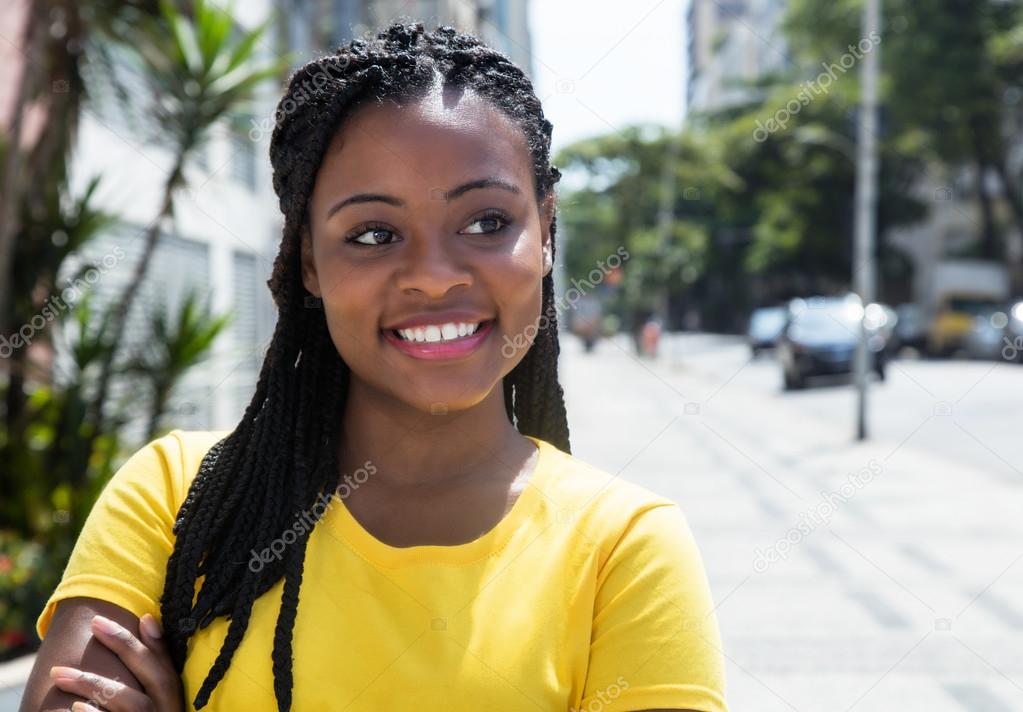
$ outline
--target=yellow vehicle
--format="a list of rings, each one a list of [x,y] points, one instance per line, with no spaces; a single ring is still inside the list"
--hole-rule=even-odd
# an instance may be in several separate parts
[[[993,308],[1002,307],[1002,302],[987,295],[963,292],[945,294],[928,329],[927,350],[930,355],[939,356],[948,356],[963,347],[965,339],[973,324],[975,318]]]

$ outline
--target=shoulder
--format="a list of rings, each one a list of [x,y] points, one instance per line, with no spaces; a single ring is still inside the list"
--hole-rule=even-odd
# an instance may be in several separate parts
[[[153,439],[137,450],[124,462],[107,485],[107,489],[125,490],[140,489],[154,496],[161,491],[167,499],[166,506],[174,511],[183,500],[188,489],[194,479],[203,458],[213,445],[232,432],[228,430],[215,430],[193,431],[174,429],[160,437]]]
[[[599,546],[605,560],[615,550],[631,545],[660,548],[677,544],[679,537],[687,538],[689,534],[683,511],[678,503],[645,487],[624,479],[620,474],[607,471],[547,444],[548,469],[541,483],[542,492],[549,506],[557,510],[553,514],[557,521],[574,523],[572,529]]]
[[[608,702],[607,690],[615,690],[613,709],[686,709],[725,712],[724,665],[714,603],[701,554],[679,503],[561,451],[553,451],[549,473],[541,481],[553,506],[565,508],[556,521],[572,523],[553,530],[570,539],[572,547],[592,557],[593,579],[584,584],[592,595],[589,656],[582,700],[574,709],[594,709]]]
[[[205,453],[230,431],[188,431],[174,430],[136,449],[117,470],[100,492],[83,525],[61,579],[35,624],[40,638],[45,636],[59,601],[69,598],[91,598],[114,604],[139,617],[148,612],[159,618],[159,604],[167,561],[175,546],[174,523],[181,504]]]
[[[231,434],[232,430],[188,430],[174,429],[162,437],[151,442],[147,447],[153,448],[160,456],[171,470],[181,474],[183,484],[186,488],[194,478],[204,457],[214,445]]]
[[[546,473],[542,480],[543,495],[580,515],[585,510],[610,517],[615,520],[628,519],[651,507],[676,506],[674,501],[647,488],[623,478],[620,474],[604,470],[574,455],[566,453],[545,442],[546,452]]]

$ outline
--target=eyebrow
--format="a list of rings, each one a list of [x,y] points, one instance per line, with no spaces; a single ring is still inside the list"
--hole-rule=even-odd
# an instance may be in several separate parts
[[[490,188],[498,188],[516,194],[520,194],[521,190],[517,186],[498,177],[486,177],[467,182],[443,193],[444,200],[449,202],[460,197],[471,190]],[[344,207],[354,204],[373,202],[381,202],[398,207],[405,207],[405,202],[398,198],[386,195],[373,193],[359,193],[344,199],[334,204],[327,212],[326,219],[330,218]]]

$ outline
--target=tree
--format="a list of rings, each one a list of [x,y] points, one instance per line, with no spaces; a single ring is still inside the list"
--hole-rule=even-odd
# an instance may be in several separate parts
[[[254,60],[256,43],[265,31],[266,24],[252,31],[237,31],[230,13],[202,0],[196,0],[191,18],[165,0],[160,5],[162,18],[148,25],[146,41],[138,44],[148,83],[153,95],[152,115],[158,128],[170,143],[171,167],[165,179],[158,213],[146,229],[143,251],[123,292],[116,304],[111,327],[113,348],[103,362],[90,419],[95,432],[100,432],[119,345],[132,306],[139,292],[164,227],[173,214],[174,194],[183,185],[186,162],[204,142],[212,125],[226,116],[231,109],[247,99],[259,83],[280,73],[285,64],[283,59],[257,65]]]
[[[1014,175],[1006,159],[1014,133],[1010,113],[1019,111],[1020,61],[1023,57],[1020,3],[995,0],[886,0],[884,7],[883,73],[884,103],[891,133],[919,132],[926,140],[917,146],[921,154],[955,173],[969,167],[981,216],[980,237],[981,254],[993,259],[1005,258],[996,197],[988,188],[987,178],[995,177],[1015,228],[1023,235],[1023,202],[1018,175]],[[859,39],[860,0],[792,0],[787,17],[786,33],[795,55],[808,64],[824,59],[833,60]],[[1017,278],[1023,277],[1023,268],[1016,266]]]
[[[654,295],[665,286],[672,301],[678,302],[701,276],[716,213],[715,204],[722,192],[737,188],[737,178],[723,162],[711,156],[714,149],[688,134],[682,135],[651,126],[630,126],[619,132],[580,141],[563,149],[554,160],[566,175],[566,183],[579,186],[563,195],[560,204],[567,280],[585,275],[599,262],[623,247],[628,251],[621,301],[615,306],[634,322],[654,309]],[[671,190],[671,222],[666,234],[659,233],[658,214],[666,190]],[[666,167],[675,186],[665,185],[664,177]]]
[[[14,262],[21,217],[26,213],[39,214],[45,211],[35,187],[61,183],[77,131],[81,108],[88,97],[82,71],[86,63],[100,60],[102,43],[123,41],[127,28],[134,28],[157,13],[157,0],[94,0],[85,4],[74,0],[31,0],[25,4],[26,23],[21,40],[24,62],[17,81],[10,124],[6,128],[5,142],[8,149],[1,164],[0,189],[0,333],[8,333],[10,325],[18,323],[9,310],[15,298],[11,284],[17,271]],[[36,139],[29,145],[23,133],[24,119],[30,109],[35,110]]]
[[[150,394],[149,414],[145,438],[150,441],[158,436],[162,417],[166,411],[172,394],[187,372],[203,361],[213,346],[214,342],[231,320],[231,315],[213,316],[207,301],[202,303],[199,293],[191,289],[182,301],[175,317],[164,304],[157,307],[150,316],[152,335],[138,351],[127,367],[130,372],[140,375],[149,386]]]
[[[10,324],[31,324],[34,340],[59,341],[60,363],[39,360],[24,346],[15,346],[6,362],[9,377],[0,383],[0,399],[6,406],[0,432],[0,506],[5,530],[0,532],[0,601],[18,600],[21,609],[0,605],[0,660],[32,647],[31,625],[59,575],[88,512],[122,454],[121,433],[128,417],[121,408],[102,409],[111,382],[134,385],[140,380],[150,390],[149,434],[155,433],[174,387],[208,350],[226,322],[190,297],[179,312],[157,311],[150,350],[128,365],[116,360],[126,317],[138,285],[128,300],[100,306],[87,285],[73,299],[55,306],[54,299],[65,296],[57,277],[66,273],[66,259],[118,220],[95,206],[98,177],[77,195],[68,189],[68,165],[82,102],[87,98],[82,66],[107,62],[110,48],[139,48],[138,65],[147,67],[161,137],[171,137],[173,168],[166,178],[161,218],[171,218],[173,192],[185,183],[185,163],[210,126],[247,98],[255,82],[277,72],[284,60],[253,68],[254,45],[260,34],[238,31],[228,14],[194,2],[190,18],[164,3],[157,20],[145,0],[79,2],[36,0],[27,36],[29,58],[16,98],[15,119],[37,105],[45,109],[39,140],[28,146],[14,129],[0,139],[0,166],[4,166],[3,185],[16,184],[18,191],[3,191],[0,218],[0,321]],[[147,257],[136,267],[136,279],[141,282],[159,236],[154,220]],[[15,576],[7,576],[4,567],[13,560]],[[86,263],[72,281],[92,266]]]

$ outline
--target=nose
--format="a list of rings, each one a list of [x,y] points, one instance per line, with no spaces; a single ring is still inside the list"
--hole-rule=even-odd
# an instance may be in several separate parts
[[[454,287],[459,285],[470,286],[472,282],[472,273],[456,253],[456,246],[452,243],[453,237],[438,234],[416,236],[410,240],[409,247],[405,251],[403,264],[399,267],[395,280],[399,289],[407,293],[418,292],[429,298],[442,298]]]

